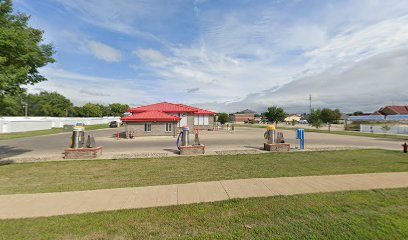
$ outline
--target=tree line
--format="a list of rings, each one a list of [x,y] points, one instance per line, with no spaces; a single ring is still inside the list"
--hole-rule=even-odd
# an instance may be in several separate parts
[[[37,94],[21,94],[5,95],[0,102],[0,116],[21,116],[26,114],[29,116],[40,116],[63,117],[91,117],[114,116],[123,116],[123,113],[127,112],[129,108],[128,104],[114,103],[107,105],[88,103],[82,106],[76,106],[66,97],[56,92],[50,92],[44,91]]]
[[[334,109],[334,110],[327,108],[321,109],[314,109],[311,114],[305,116],[305,118],[309,124],[318,128],[325,124],[330,124],[337,123],[341,117],[341,113],[339,109]],[[275,106],[267,107],[267,111],[263,112],[260,116],[263,120],[271,123],[275,123],[284,122],[288,115],[283,108]],[[230,121],[228,113],[218,113],[218,121],[222,123],[222,124]]]

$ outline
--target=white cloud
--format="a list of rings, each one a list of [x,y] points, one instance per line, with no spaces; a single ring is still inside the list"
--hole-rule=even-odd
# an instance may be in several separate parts
[[[403,68],[405,59],[383,54],[392,52],[396,54],[408,48],[408,16],[389,16],[385,19],[370,19],[370,24],[360,25],[354,22],[330,29],[319,23],[296,23],[283,26],[276,23],[274,14],[268,11],[259,13],[257,17],[246,20],[237,12],[220,18],[201,15],[205,19],[202,26],[203,32],[190,46],[175,46],[169,49],[170,53],[164,57],[153,50],[143,58],[151,60],[146,62],[158,76],[162,77],[164,86],[172,86],[173,91],[183,101],[196,104],[206,102],[206,107],[218,106],[220,110],[241,110],[237,108],[263,107],[274,104],[280,105],[295,110],[306,111],[308,104],[307,100],[309,93],[314,95],[318,106],[340,107],[344,110],[362,109],[364,110],[390,100],[395,93],[402,102],[407,100],[402,91],[405,72],[398,72],[398,68]],[[153,54],[167,60],[160,66],[154,64],[157,57],[147,57]],[[190,90],[196,88],[201,90],[193,95],[184,94],[187,85]],[[294,56],[287,56],[294,50],[306,50]],[[379,70],[374,67],[383,65],[389,66]],[[387,89],[387,94],[382,93],[383,89]],[[383,94],[384,97],[371,97]]]
[[[386,20],[361,29],[357,29],[351,32],[340,33],[334,37],[325,45],[321,47],[305,53],[305,56],[310,58],[311,60],[306,67],[309,68],[326,68],[339,63],[344,62],[353,63],[384,52],[391,51],[401,48],[406,48],[408,41],[408,15],[405,16]]]
[[[408,96],[406,93],[406,83],[404,80],[408,73],[408,50],[403,51],[396,51],[389,53],[381,54],[360,62],[344,71],[340,72],[336,71],[337,65],[319,74],[299,79],[285,85],[278,90],[265,91],[247,95],[245,99],[231,103],[221,103],[217,105],[222,109],[233,109],[238,110],[243,106],[251,106],[258,110],[263,110],[269,105],[276,104],[285,107],[288,112],[308,112],[308,95],[313,94],[313,107],[324,107],[339,108],[344,111],[349,112],[358,110],[369,111],[373,111],[384,105],[390,105],[393,101],[397,104],[408,104]],[[213,103],[205,104],[210,107]]]
[[[327,36],[325,30],[317,25],[313,24],[300,24],[290,28],[285,32],[281,34],[282,38],[280,39],[281,45],[286,48],[293,49],[299,49],[306,50],[315,48],[324,45],[327,40]]]
[[[93,40],[90,40],[86,43],[88,43],[89,49],[92,54],[97,58],[103,60],[107,62],[120,62],[122,59],[122,55],[120,51],[107,45]]]
[[[122,60],[123,56],[120,50],[119,50],[101,42],[94,40],[89,36],[66,30],[60,31],[55,40],[58,45],[58,47],[68,52],[78,54],[90,54],[99,59],[111,63],[115,62],[119,62]]]
[[[152,49],[140,49],[133,52],[135,54],[143,61],[151,63],[159,64],[163,63],[166,59],[166,58],[163,54],[156,50]]]
[[[400,83],[404,81],[405,57],[408,46],[408,1],[391,1],[372,0],[308,3],[307,11],[303,1],[270,1],[243,8],[240,0],[229,6],[213,6],[208,2],[199,0],[190,2],[176,1],[169,4],[153,1],[138,1],[124,0],[114,4],[109,0],[91,1],[67,0],[56,0],[64,6],[63,10],[84,21],[102,29],[127,34],[131,36],[120,35],[125,47],[135,49],[134,53],[141,61],[123,63],[134,70],[130,74],[137,75],[135,79],[114,79],[83,75],[54,68],[48,76],[69,80],[79,83],[83,81],[90,86],[98,82],[122,81],[127,83],[117,87],[111,97],[118,94],[127,101],[136,95],[127,84],[132,84],[147,98],[196,104],[206,102],[209,108],[220,106],[223,110],[259,107],[275,104],[292,109],[307,109],[307,99],[309,92],[315,96],[315,105],[351,108],[369,108],[381,102],[394,100],[392,94],[405,102],[404,88]],[[113,47],[94,40],[94,36],[84,36],[76,34],[67,35],[78,53],[86,53],[108,62],[122,61],[122,53]],[[190,19],[174,20],[180,11],[191,11]],[[185,29],[177,28],[187,22],[188,30],[195,29],[189,35]],[[388,91],[382,98],[371,97],[382,94],[381,89]],[[138,77],[147,80],[140,85]],[[185,94],[190,90],[195,94]],[[75,95],[80,99],[85,96]]]
[[[40,73],[46,77],[48,81],[39,83],[34,86],[27,86],[29,92],[38,92],[38,89],[49,91],[57,91],[70,99],[74,104],[79,105],[89,102],[106,104],[116,102],[127,103],[133,105],[155,101],[147,91],[146,93],[145,83],[137,80],[138,79],[115,78],[103,77],[81,74],[74,72],[61,69],[54,66],[48,66],[41,69]],[[151,86],[155,89],[155,84],[152,82]]]
[[[180,1],[173,1],[169,4],[165,4],[159,0],[139,0],[141,1],[127,0],[115,1],[114,3],[110,0],[89,0],[85,1],[81,0],[55,0],[58,2],[70,13],[84,21],[93,25],[113,32],[117,32],[139,37],[149,40],[159,42],[163,42],[163,40],[146,30],[142,30],[140,26],[150,24],[148,23],[160,20],[166,17],[174,17],[173,14],[178,10],[181,3]]]

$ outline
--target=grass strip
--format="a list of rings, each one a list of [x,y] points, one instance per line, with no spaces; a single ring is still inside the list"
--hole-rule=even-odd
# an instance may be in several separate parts
[[[281,196],[275,197],[232,200],[213,203],[205,203],[179,206],[144,209],[138,209],[43,218],[8,220],[0,220],[0,227],[1,237],[8,240],[19,239],[156,239],[357,239],[408,239],[408,189],[400,189],[312,194],[285,197]]]
[[[398,151],[376,150],[348,150],[346,151],[281,153],[248,155],[239,155],[176,157],[157,158],[126,160],[99,160],[28,163],[11,164],[0,166],[0,194],[48,192],[53,192],[130,187],[171,184],[232,179],[258,178],[342,174],[383,172],[399,172],[408,171],[408,155]]]

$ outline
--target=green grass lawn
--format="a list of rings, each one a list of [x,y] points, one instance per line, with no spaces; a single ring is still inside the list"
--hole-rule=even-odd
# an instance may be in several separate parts
[[[225,201],[221,202],[145,209],[138,209],[43,218],[8,220],[0,220],[0,230],[2,239],[152,239],[408,239],[408,188],[399,189],[311,194],[297,196],[258,198]]]
[[[401,140],[407,140],[408,142],[408,136],[404,135],[399,135],[381,134],[377,134],[365,133],[350,131],[331,131],[329,134],[328,130],[314,129],[304,129],[306,133],[307,132],[323,133],[328,134],[344,135],[351,136],[369,137],[374,138],[390,139]],[[238,124],[237,127],[242,127],[261,128],[265,128],[266,130],[266,125],[257,125],[245,124],[247,125]],[[278,127],[278,129],[287,130],[291,130],[295,131],[296,129],[297,128],[283,127]],[[302,128],[302,126],[298,124],[298,128]]]
[[[8,140],[13,139],[30,137],[37,136],[55,134],[64,132],[62,128],[51,128],[53,129],[41,130],[24,132],[10,133],[0,134],[0,140]],[[91,125],[85,126],[86,131],[91,130],[95,130],[99,129],[108,128],[108,124],[98,124],[94,125]]]
[[[270,154],[179,157],[125,160],[99,160],[32,163],[12,164],[0,166],[0,194],[48,192],[100,189],[182,183],[231,179],[280,177],[285,176],[298,176],[381,172],[393,172],[408,171],[408,155],[401,152],[382,150],[351,150],[347,151],[313,152],[278,153]]]

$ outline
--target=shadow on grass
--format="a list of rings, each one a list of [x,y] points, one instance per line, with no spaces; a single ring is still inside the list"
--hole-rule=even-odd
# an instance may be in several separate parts
[[[7,165],[14,163],[14,161],[10,160],[0,160],[0,166]]]

